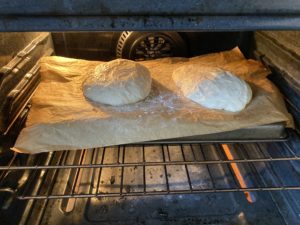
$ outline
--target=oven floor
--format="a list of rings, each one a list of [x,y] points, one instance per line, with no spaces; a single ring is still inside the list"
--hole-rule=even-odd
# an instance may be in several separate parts
[[[55,225],[62,224],[66,225],[73,224],[89,225],[94,224],[117,225],[190,225],[212,224],[216,225],[225,224],[245,224],[266,225],[297,224],[297,220],[288,223],[284,220],[287,216],[277,204],[283,204],[282,196],[289,197],[289,192],[283,193],[256,192],[256,201],[252,204],[247,201],[243,193],[212,193],[134,197],[127,196],[122,198],[116,197],[84,198],[57,200],[40,200],[36,201],[32,215],[28,224],[42,224]],[[232,181],[228,175],[228,166],[219,164],[206,166],[200,165],[188,165],[192,187],[205,188],[212,186],[221,187],[229,186]],[[97,179],[93,177],[93,170],[83,168],[81,181],[78,187],[78,193],[96,192],[103,193],[118,193],[120,189],[121,168],[103,168],[98,185],[90,181]],[[124,169],[123,192],[134,192],[143,190],[143,171],[141,167],[129,167]],[[184,166],[180,165],[167,165],[169,184],[170,190],[183,189],[188,185]],[[160,166],[146,167],[147,191],[152,190],[160,191],[165,189],[164,169]],[[61,170],[58,177],[52,193],[58,193],[63,190],[68,191],[73,176],[71,170]],[[128,148],[125,159],[126,162],[138,161],[141,154],[140,148]],[[262,168],[257,163],[257,168],[263,176],[267,176],[266,171],[279,170],[287,174],[292,172],[284,171],[293,165],[289,162],[283,167],[279,165],[271,169]],[[107,151],[103,160],[104,164],[116,161],[118,157],[116,149],[112,148]],[[146,160],[157,161],[161,157],[158,153],[156,148],[151,148],[146,155]],[[179,160],[180,155],[177,146],[169,147],[170,152],[169,157]],[[208,144],[205,148],[211,147],[206,152],[206,158],[216,158],[215,150]],[[208,168],[216,183],[210,183],[207,172]],[[269,148],[281,148],[281,146],[270,144]],[[99,169],[95,169],[95,174],[99,174]],[[299,192],[294,192],[294,196],[298,196]],[[244,145],[249,147],[254,145]],[[287,211],[291,209],[286,207]]]
[[[65,225],[72,224],[91,225],[89,224],[122,225],[189,225],[212,224],[216,225],[225,224],[233,224],[278,225],[285,224],[281,216],[268,193],[262,193],[258,194],[258,200],[253,204],[249,204],[241,193],[236,193],[232,194],[204,194],[140,197],[128,197],[120,199],[116,198],[107,198],[77,199],[74,207],[72,211],[67,213],[63,212],[61,200],[50,200],[47,204],[47,208],[39,224],[63,224]],[[32,224],[35,224],[36,218],[32,218]]]
[[[57,176],[53,176],[55,170],[44,174],[40,189],[38,194],[42,196],[48,193],[51,196],[68,195],[72,190],[84,198],[76,198],[28,200],[28,206],[19,225],[53,225],[68,224],[92,225],[96,224],[115,225],[181,225],[222,224],[289,225],[295,225],[300,224],[300,191],[275,191],[271,192],[263,191],[252,192],[255,202],[250,204],[242,192],[187,194],[112,197],[85,198],[85,193],[100,194],[114,193],[118,196],[122,193],[152,193],[169,190],[170,191],[187,189],[189,185],[196,189],[223,188],[231,187],[233,181],[229,171],[229,166],[225,164],[193,165],[168,164],[164,165],[134,166],[122,167],[85,168],[72,170],[67,168],[58,170]],[[299,161],[276,161],[268,163],[256,161],[255,166],[257,173],[254,180],[261,179],[263,184],[299,185],[300,169]],[[82,159],[82,164],[95,160],[95,163],[108,164],[118,162],[121,157],[125,163],[143,161],[141,146],[128,146],[121,155],[116,147],[96,150],[99,154],[93,154],[94,151],[87,151]],[[257,148],[270,153],[270,157],[287,154],[288,146],[295,150],[296,156],[300,155],[300,139],[296,136],[292,136],[288,142],[276,143],[234,145],[237,152],[246,151],[254,158],[259,158]],[[163,148],[155,146],[145,148],[144,161],[159,162],[164,155],[173,162],[180,160],[184,155],[188,161],[193,151],[189,151],[192,146],[183,146],[185,154],[180,151],[181,147],[177,145],[170,145],[166,155]],[[218,160],[217,145],[202,145],[203,151],[195,151],[195,158],[201,157]],[[69,151],[66,160],[67,165],[78,165],[82,151]],[[12,216],[0,210],[1,225],[14,224],[10,222]],[[251,168],[244,163],[245,179],[251,180]],[[17,200],[22,203],[26,200]]]

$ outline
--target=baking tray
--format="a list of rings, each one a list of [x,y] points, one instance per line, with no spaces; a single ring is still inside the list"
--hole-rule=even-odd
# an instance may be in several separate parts
[[[172,139],[157,140],[153,141],[134,143],[137,144],[175,144],[198,143],[220,143],[224,142],[228,143],[235,142],[254,142],[283,141],[288,139],[288,133],[285,127],[285,123],[275,123],[253,127],[240,129],[232,131],[216,133],[215,134],[199,135],[195,136],[183,137]]]

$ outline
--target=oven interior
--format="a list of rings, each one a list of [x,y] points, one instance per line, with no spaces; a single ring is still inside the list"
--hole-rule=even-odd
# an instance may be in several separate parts
[[[299,136],[300,108],[300,32],[294,31],[220,32],[124,32],[43,32],[0,33],[0,94],[1,102],[0,129],[1,133],[0,146],[0,212],[1,224],[154,224],[300,224],[300,140]],[[25,122],[30,109],[30,99],[39,83],[39,59],[46,55],[54,55],[91,60],[107,61],[119,57],[137,60],[147,60],[162,57],[189,57],[232,49],[238,45],[246,57],[262,61],[272,72],[268,77],[280,90],[284,97],[288,109],[295,121],[295,130],[285,128],[280,139],[263,138],[246,140],[183,142],[134,144],[101,148],[54,152],[31,155],[16,153],[10,150]],[[274,132],[277,126],[269,126],[269,133]]]

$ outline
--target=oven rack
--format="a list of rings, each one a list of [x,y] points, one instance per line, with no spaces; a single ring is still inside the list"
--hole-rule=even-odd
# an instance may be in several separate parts
[[[20,199],[59,199],[101,197],[112,197],[183,194],[230,192],[243,192],[249,197],[253,199],[256,191],[267,191],[300,190],[300,172],[295,168],[300,166],[300,152],[293,148],[293,143],[287,142],[258,143],[210,144],[146,145],[130,145],[70,151],[66,151],[28,155],[15,153],[8,164],[0,166],[0,187],[2,191],[6,179],[22,171],[22,176],[18,185],[12,192]]]

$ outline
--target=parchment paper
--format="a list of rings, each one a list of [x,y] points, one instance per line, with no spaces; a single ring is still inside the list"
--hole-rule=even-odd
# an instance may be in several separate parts
[[[287,127],[293,127],[292,120],[286,109],[281,95],[275,86],[265,78],[269,72],[260,62],[245,59],[237,47],[236,48],[230,51],[190,58],[169,58],[140,62],[150,70],[153,81],[152,90],[149,96],[143,101],[129,105],[116,107],[92,103],[83,97],[82,88],[82,83],[88,74],[94,71],[95,66],[104,62],[88,61],[53,56],[42,58],[41,63],[41,82],[32,100],[32,107],[25,127],[21,132],[15,144],[13,150],[26,153],[37,153],[46,151],[90,148],[145,141],[215,133],[278,122],[285,122]],[[236,113],[231,113],[223,111],[206,109],[182,96],[172,79],[172,72],[179,66],[190,63],[195,63],[220,67],[242,77],[250,84],[253,92],[253,99],[244,111]]]

